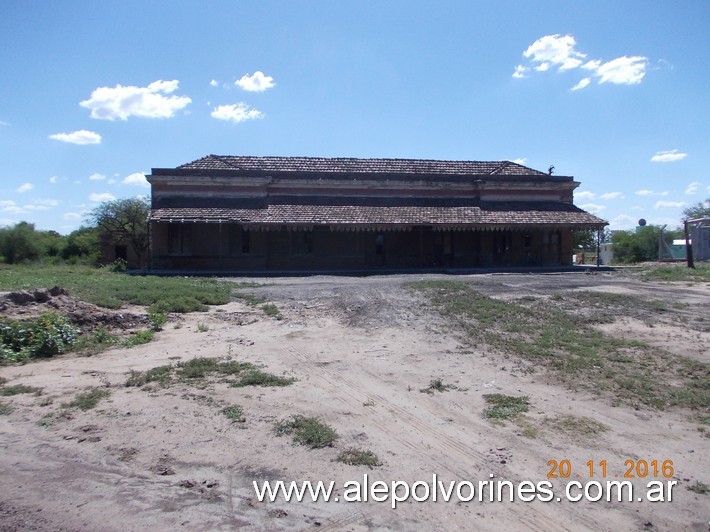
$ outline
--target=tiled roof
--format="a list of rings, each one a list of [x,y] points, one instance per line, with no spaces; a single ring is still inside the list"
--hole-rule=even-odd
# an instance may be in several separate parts
[[[382,174],[415,175],[458,175],[481,176],[503,175],[510,176],[548,176],[548,174],[508,161],[459,161],[407,159],[339,158],[301,157],[270,157],[209,155],[192,162],[179,166],[178,170],[265,172],[303,173]]]
[[[280,225],[285,224],[308,225],[331,224],[348,226],[379,225],[439,225],[510,226],[546,225],[569,226],[606,226],[605,221],[570,204],[555,202],[518,202],[504,203],[490,202],[480,206],[452,206],[448,207],[335,205],[329,206],[311,205],[274,204],[258,209],[237,208],[158,208],[151,211],[151,220],[158,222],[229,222],[262,225]]]

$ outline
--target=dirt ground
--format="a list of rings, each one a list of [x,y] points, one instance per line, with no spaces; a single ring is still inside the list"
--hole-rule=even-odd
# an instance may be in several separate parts
[[[242,299],[199,313],[171,317],[151,343],[130,348],[113,348],[91,357],[70,354],[21,366],[0,367],[6,386],[20,384],[42,388],[41,395],[23,394],[0,398],[13,411],[0,417],[0,530],[230,530],[242,527],[253,530],[302,529],[341,530],[710,530],[710,496],[690,487],[710,484],[710,441],[704,428],[684,410],[659,410],[613,405],[606,397],[561,384],[548,371],[525,372],[514,358],[484,345],[466,345],[456,327],[429,308],[423,294],[402,285],[409,281],[443,279],[475,283],[477,290],[497,298],[542,297],[579,290],[601,291],[684,304],[653,324],[643,313],[629,312],[599,327],[608,334],[641,340],[677,355],[710,363],[710,286],[652,283],[616,273],[568,274],[490,274],[471,276],[416,275],[255,279],[264,286],[246,290],[278,306],[281,316],[271,317]],[[587,461],[606,461],[609,479],[623,476],[626,460],[673,461],[672,480],[676,481],[671,502],[571,502],[564,499],[547,502],[407,501],[392,509],[390,502],[258,502],[252,481],[279,480],[336,481],[336,493],[344,495],[343,485],[351,480],[430,482],[433,474],[445,482],[498,480],[539,482],[547,479],[550,460],[570,460],[572,476],[552,481],[558,496],[567,480],[589,481]],[[218,378],[142,388],[124,386],[129,374],[198,357],[213,357],[263,365],[265,371],[297,379],[286,387],[232,387]],[[274,423],[294,415],[318,416],[341,435],[332,447],[312,450],[275,435]],[[493,423],[482,416],[485,394],[528,395],[531,406],[524,423]],[[373,451],[384,463],[379,467],[350,466],[334,460],[340,451],[352,447]],[[63,408],[77,393],[96,387],[108,389],[111,395],[89,410]],[[547,421],[571,415],[604,424],[606,431],[574,431]],[[234,423],[220,411],[225,404],[241,405],[246,422]],[[420,393],[435,379],[457,386],[444,392]],[[632,480],[639,492],[653,477]],[[130,316],[145,314],[145,309],[121,309]]]

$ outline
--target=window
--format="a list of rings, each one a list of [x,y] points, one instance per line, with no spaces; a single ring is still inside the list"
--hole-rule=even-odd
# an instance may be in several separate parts
[[[191,226],[183,224],[170,224],[168,227],[168,254],[173,255],[189,255],[191,251]]]

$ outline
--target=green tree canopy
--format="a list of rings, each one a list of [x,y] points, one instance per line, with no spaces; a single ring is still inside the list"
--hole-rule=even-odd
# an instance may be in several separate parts
[[[129,245],[133,250],[143,266],[144,265],[149,242],[148,216],[150,208],[150,198],[138,197],[136,198],[122,199],[104,202],[91,211],[90,218],[97,228],[101,237],[113,244]]]
[[[710,217],[710,198],[707,198],[705,201],[699,202],[690,206],[683,210],[683,214],[684,220],[695,219],[699,218]]]

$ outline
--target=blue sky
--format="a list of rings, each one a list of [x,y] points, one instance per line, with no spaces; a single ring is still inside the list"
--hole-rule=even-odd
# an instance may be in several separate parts
[[[612,229],[633,228],[641,216],[651,223],[679,224],[682,208],[710,197],[710,178],[705,161],[710,152],[710,1],[693,1],[414,1],[159,1],[66,1],[2,0],[0,12],[0,226],[24,220],[65,234],[80,226],[87,212],[103,200],[149,194],[143,174],[155,167],[173,167],[208,154],[422,158],[468,160],[513,160],[543,171],[553,164],[558,175],[573,175],[581,184],[574,203],[610,221]]]

